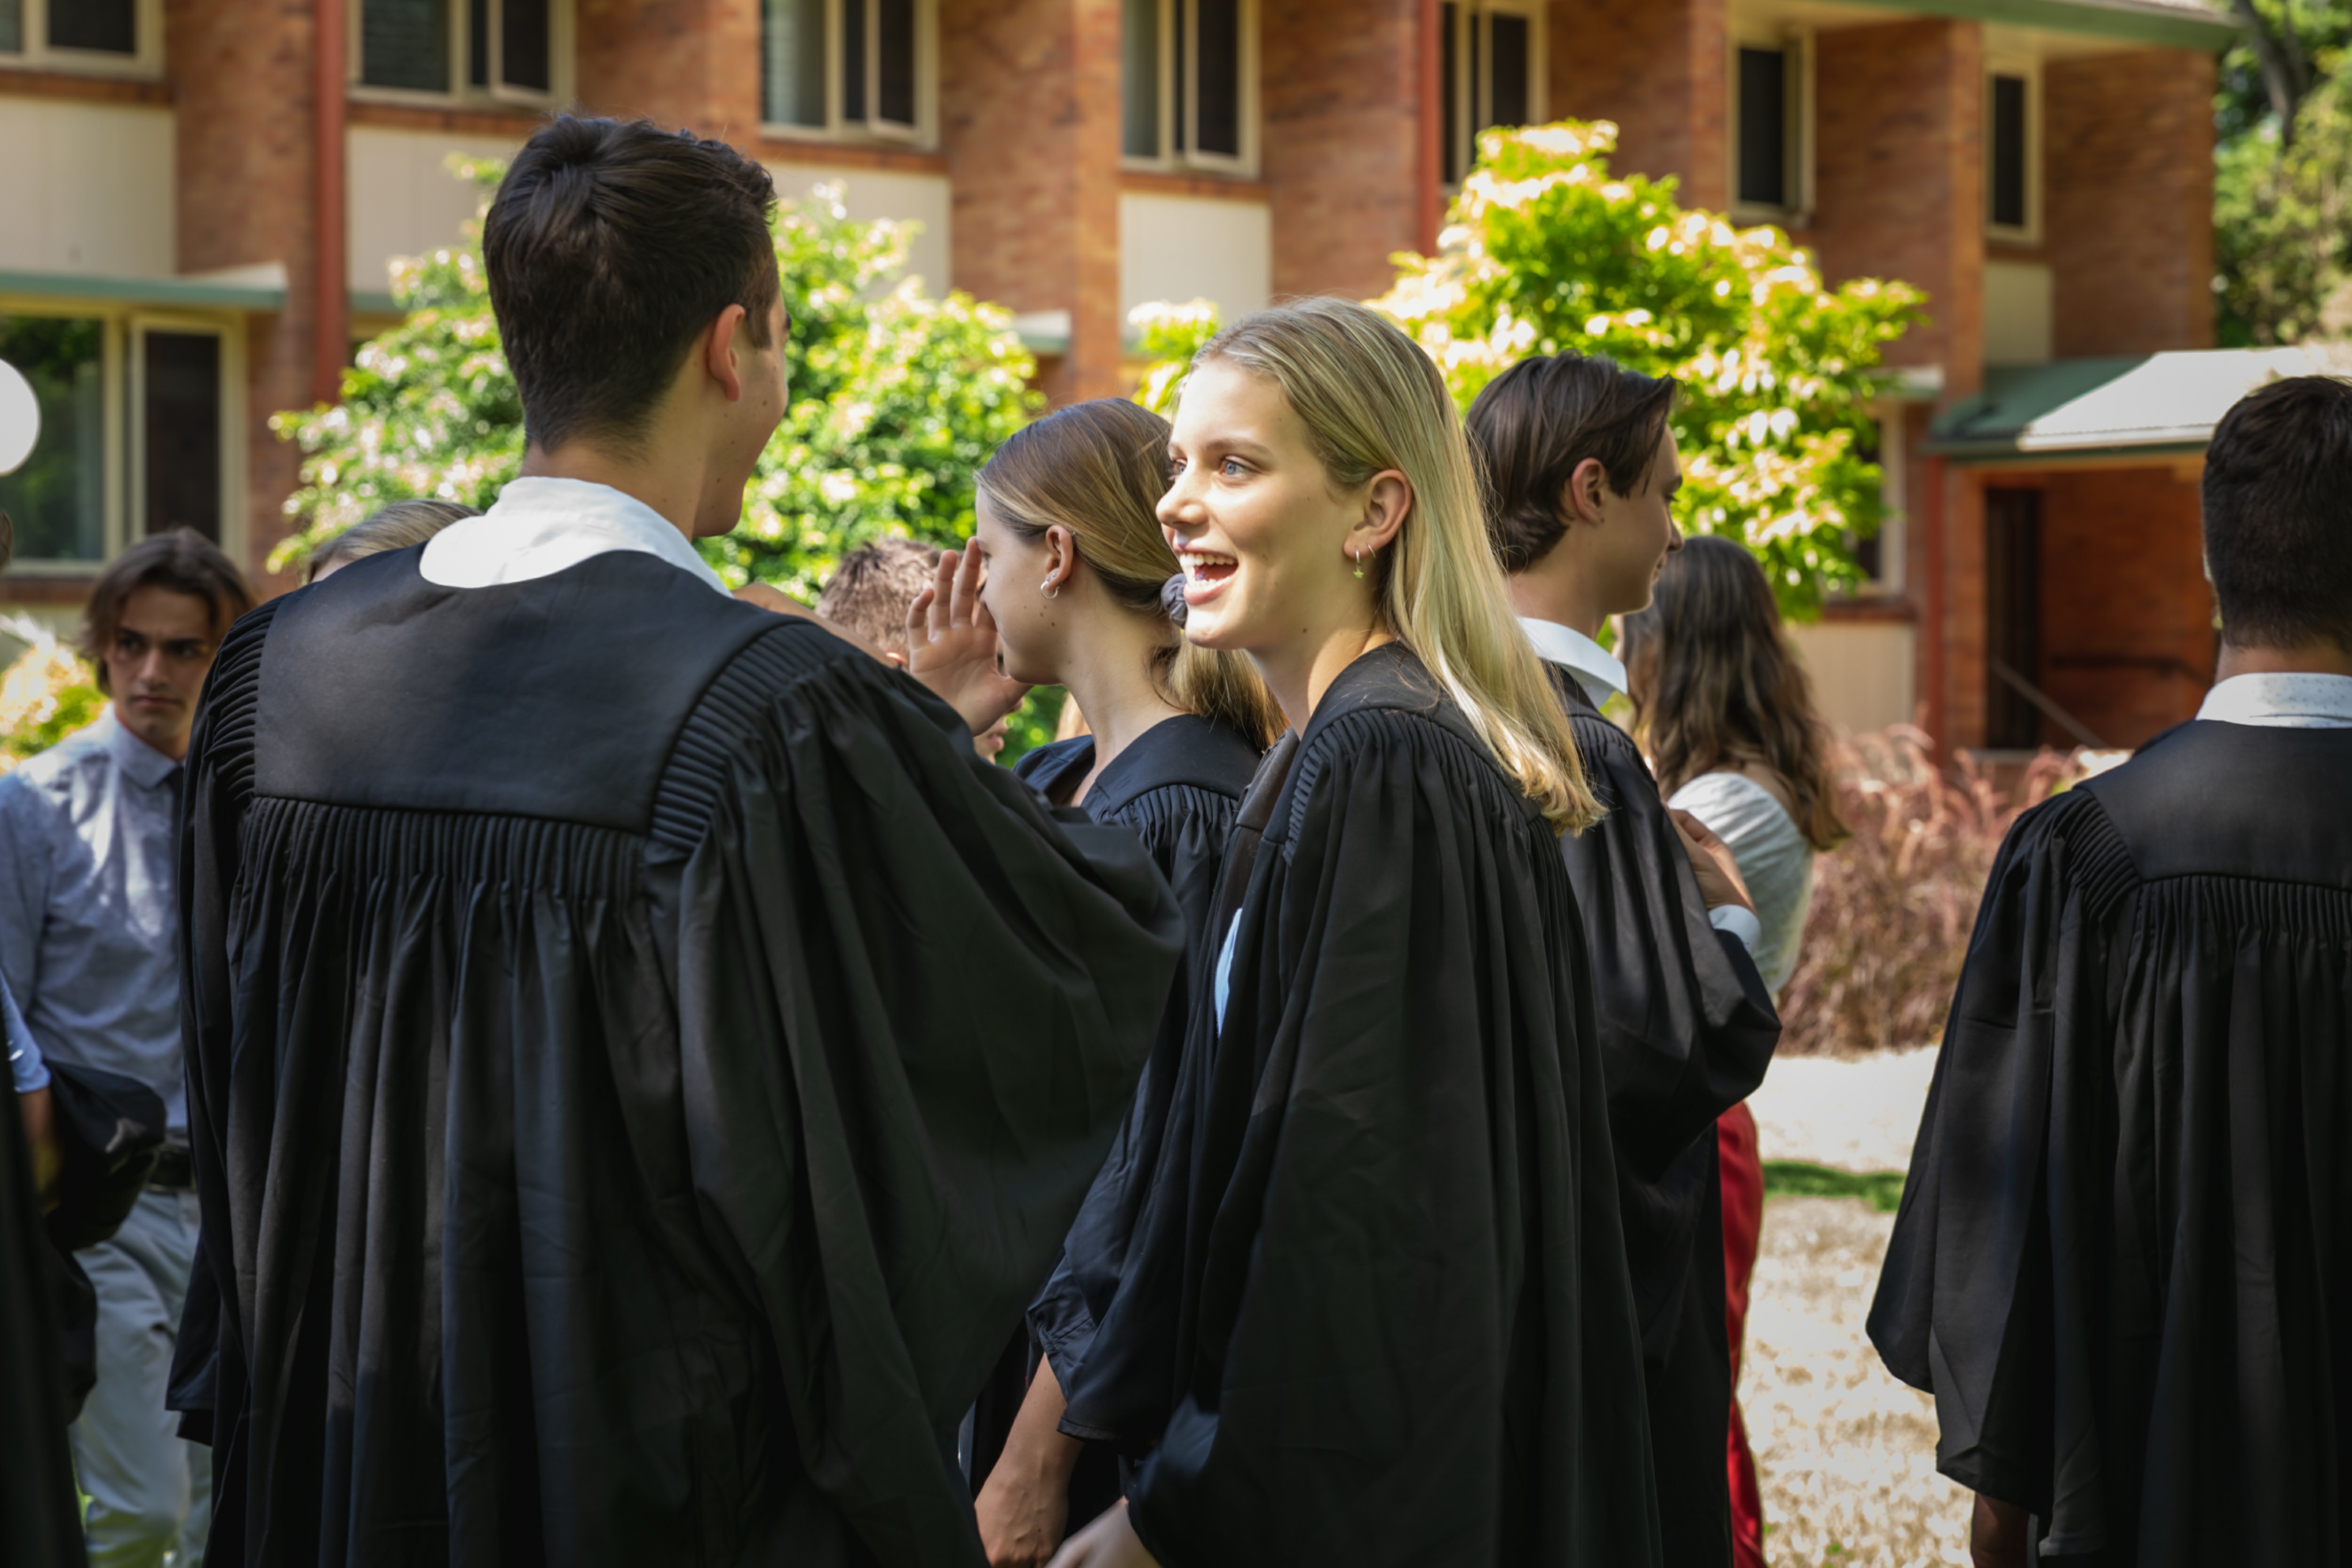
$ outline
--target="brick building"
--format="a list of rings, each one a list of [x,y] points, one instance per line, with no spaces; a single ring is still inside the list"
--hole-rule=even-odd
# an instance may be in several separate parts
[[[2175,419],[2063,437],[2068,400],[2173,385],[2145,369],[2210,342],[2210,89],[2229,24],[2192,0],[0,0],[0,356],[36,372],[47,416],[41,450],[0,491],[20,524],[20,560],[0,596],[58,618],[73,613],[99,561],[149,528],[190,523],[256,569],[281,533],[296,455],[267,430],[267,415],[327,394],[352,341],[391,320],[386,261],[452,240],[475,199],[445,172],[448,153],[508,152],[551,107],[572,103],[722,134],[771,166],[788,191],[845,179],[852,213],[920,220],[914,270],[1014,310],[1056,399],[1123,391],[1125,311],[1144,300],[1212,298],[1232,317],[1284,293],[1381,291],[1391,251],[1427,247],[1475,127],[1570,115],[1621,124],[1620,167],[1681,176],[1685,200],[1790,227],[1832,277],[1901,276],[1928,291],[1931,319],[1897,345],[1881,443],[1900,519],[1879,547],[1879,584],[1804,634],[1832,710],[1856,727],[1927,713],[1949,745],[2021,745],[2079,730],[2127,744],[2191,710],[2211,667],[2210,617],[2197,569],[2194,479],[2203,433]]]

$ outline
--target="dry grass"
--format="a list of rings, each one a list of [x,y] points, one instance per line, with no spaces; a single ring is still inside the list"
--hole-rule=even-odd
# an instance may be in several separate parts
[[[2080,758],[2045,751],[2026,766],[2015,785],[2004,791],[1971,763],[1950,773],[1937,769],[1925,732],[1904,725],[1839,741],[1834,751],[1841,813],[1853,833],[1850,841],[1818,861],[1814,894],[1801,963],[1780,993],[1781,1055],[1853,1052],[1915,1045],[1938,1037],[1984,885],[2002,837],[2020,813],[2084,774]]]
[[[1775,1196],[1767,1203],[1748,1325],[1740,1397],[1758,1459],[1767,1525],[1766,1551],[1770,1568],[1921,1568],[1967,1563],[1967,1494],[1934,1469],[1936,1426],[1931,1399],[1895,1382],[1866,1342],[1864,1323],[1894,1219],[1858,1199]]]

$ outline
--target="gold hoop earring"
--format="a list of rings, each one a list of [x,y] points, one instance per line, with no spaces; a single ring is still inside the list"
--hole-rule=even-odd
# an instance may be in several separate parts
[[[1041,595],[1050,600],[1058,597],[1059,584],[1050,577],[1041,584]]]

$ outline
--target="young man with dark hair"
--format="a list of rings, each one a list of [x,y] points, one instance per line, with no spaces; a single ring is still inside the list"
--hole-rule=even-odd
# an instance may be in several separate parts
[[[2223,1563],[2252,1568],[2347,1563],[2352,1543],[2352,1360],[2344,1343],[2352,1275],[2352,383],[2315,376],[2277,381],[2239,402],[2215,429],[2202,476],[2205,554],[2222,629],[2217,678],[2196,719],[2020,817],[1993,868],[1954,1001],[1869,1329],[1890,1371],[1937,1398],[1939,1469],[1976,1493],[1971,1549],[1986,1568],[2032,1562],[2176,1568]]]
[[[88,602],[81,644],[111,705],[98,721],[0,779],[0,970],[31,1034],[50,1061],[121,1073],[151,1088],[168,1109],[169,1155],[115,1235],[78,1255],[98,1294],[98,1378],[71,1432],[93,1560],[110,1563],[162,1563],[169,1552],[194,1563],[203,1552],[209,1498],[208,1452],[181,1440],[164,1402],[172,1350],[196,1251],[197,1214],[190,1175],[183,1079],[174,822],[191,728],[218,642],[251,602],[238,570],[208,542],[184,531],[135,542],[102,572]]]
[[[1554,671],[1588,776],[1609,814],[1596,826],[1560,840],[1590,957],[1625,1241],[1640,1320],[1664,1560],[1669,1568],[1723,1568],[1734,1559],[1727,1458],[1731,1396],[1717,1120],[1759,1084],[1780,1035],[1780,1022],[1749,952],[1761,931],[1727,848],[1686,813],[1669,813],[1633,741],[1601,714],[1600,705],[1625,689],[1624,668],[1595,640],[1608,617],[1645,608],[1664,560],[1682,542],[1670,510],[1680,480],[1678,451],[1668,420],[1675,384],[1625,370],[1604,358],[1565,353],[1523,360],[1495,378],[1475,401],[1466,424],[1487,476],[1489,537],[1526,632]]]
[[[978,1547],[952,1435],[1099,1165],[1145,1054],[1181,943],[1175,905],[1131,838],[1058,822],[1013,778],[974,759],[956,712],[811,619],[774,616],[729,596],[691,543],[736,524],[746,482],[787,401],[768,174],[723,142],[569,115],[543,126],[517,155],[485,221],[489,289],[527,415],[524,477],[417,550],[367,556],[248,616],[224,647],[191,758],[181,884],[189,944],[190,1084],[210,1303],[192,1301],[175,1394],[220,1458],[215,1562],[641,1564],[971,1561]]]

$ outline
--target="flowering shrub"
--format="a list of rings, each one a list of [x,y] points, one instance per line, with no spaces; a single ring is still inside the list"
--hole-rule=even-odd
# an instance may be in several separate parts
[[[1861,580],[1851,545],[1877,529],[1881,507],[1871,404],[1883,388],[1880,353],[1916,318],[1921,294],[1906,283],[1860,279],[1828,289],[1810,256],[1775,227],[1735,228],[1726,216],[1678,205],[1675,180],[1612,176],[1605,158],[1617,141],[1614,124],[1568,122],[1485,132],[1433,258],[1401,254],[1396,285],[1375,305],[1412,333],[1441,367],[1464,408],[1492,376],[1527,355],[1568,351],[1607,355],[1630,368],[1681,383],[1673,419],[1685,476],[1676,512],[1685,529],[1737,537],[1762,561],[1786,612],[1808,616],[1822,594]]]
[[[47,749],[94,721],[106,702],[89,667],[47,626],[28,616],[0,616],[0,633],[24,645],[23,651],[0,672],[0,774],[12,770],[18,763]]]
[[[975,474],[998,444],[1027,420],[1039,400],[1028,387],[1034,367],[1004,311],[958,293],[934,300],[902,278],[915,226],[849,219],[838,187],[820,187],[811,198],[781,205],[773,227],[790,329],[785,355],[793,403],[759,462],[739,528],[701,548],[732,586],[757,579],[812,599],[842,554],[870,539],[893,533],[950,545],[971,531]],[[393,500],[432,496],[485,508],[520,468],[525,447],[521,409],[490,305],[476,224],[467,244],[399,264],[394,282],[407,318],[362,348],[334,406],[276,415],[271,427],[303,447],[302,483],[285,508],[302,526],[271,555],[273,571],[298,564],[329,539]],[[456,160],[453,168],[488,192],[504,172],[496,162]]]
[[[1832,757],[1839,781],[1839,808],[1853,837],[1816,863],[1813,900],[1798,966],[1780,993],[1781,1053],[1850,1052],[1931,1043],[1939,1038],[1988,876],[2004,836],[2021,813],[2085,775],[2083,759],[2044,750],[2027,766],[2014,788],[2000,790],[1982,771],[1965,762],[1957,776],[1937,770],[1925,732],[1903,726],[1839,741]]]

